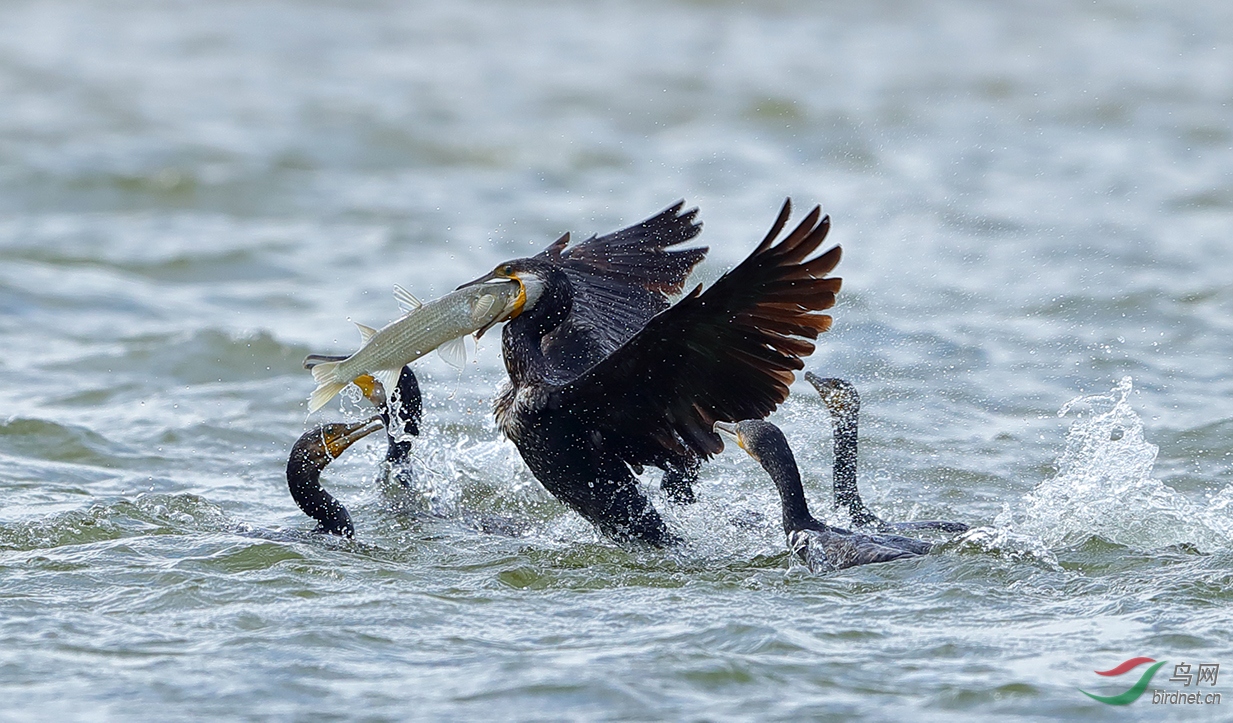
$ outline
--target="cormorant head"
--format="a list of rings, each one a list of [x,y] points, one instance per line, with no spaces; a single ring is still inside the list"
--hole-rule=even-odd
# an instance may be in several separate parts
[[[352,423],[330,423],[310,431],[301,436],[294,445],[290,456],[294,460],[298,460],[306,472],[314,472],[318,474],[331,462],[357,441],[370,434],[384,427],[379,415],[360,422]]]
[[[541,323],[548,329],[554,328],[563,320],[572,307],[572,289],[564,272],[548,261],[538,258],[521,258],[502,263],[489,274],[459,286],[459,289],[488,282],[511,280],[518,282],[519,291],[506,312],[475,333],[477,338],[497,323],[514,319],[537,308],[541,300],[550,301],[540,310]]]
[[[370,401],[373,405],[379,409],[384,408],[387,399],[383,385],[374,377],[368,374],[364,374],[351,381],[361,390],[364,397]]]
[[[776,425],[762,420],[751,419],[735,423],[718,421],[713,424],[714,431],[720,434],[721,438],[727,438],[734,441],[753,458],[765,467],[776,459],[792,458],[792,453],[782,432]]]
[[[722,437],[727,437],[732,439],[767,471],[781,489],[786,484],[800,485],[800,478],[794,455],[782,431],[774,424],[762,420],[753,419],[734,423],[718,421],[714,423],[713,428]]]
[[[783,508],[783,521],[785,532],[820,525],[810,514],[805,499],[799,471],[793,454],[782,431],[774,424],[756,419],[732,423],[719,421],[714,423],[714,430],[723,437],[731,438],[763,467],[778,488]]]
[[[849,419],[858,414],[860,406],[860,397],[854,385],[845,380],[836,378],[821,378],[811,372],[806,372],[804,376],[807,381],[815,387],[832,416],[838,419]]]

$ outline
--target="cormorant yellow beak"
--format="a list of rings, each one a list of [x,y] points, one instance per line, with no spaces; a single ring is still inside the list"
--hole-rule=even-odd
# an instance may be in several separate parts
[[[331,424],[322,428],[322,441],[330,457],[335,459],[354,443],[374,432],[384,427],[380,416],[374,416],[364,421],[348,424]]]
[[[370,398],[374,391],[378,383],[375,378],[368,374],[364,374],[351,381],[358,386],[366,398]]]
[[[380,408],[384,407],[386,400],[385,390],[382,384],[371,375],[364,374],[351,381],[360,389],[362,393],[375,407]]]
[[[508,308],[509,310],[475,332],[474,336],[477,340],[488,330],[496,324],[512,319],[521,314],[524,309],[527,299],[525,284],[518,274],[510,264],[503,264],[487,275],[461,285],[456,289],[460,289],[493,281],[503,282],[511,280],[516,282],[519,287],[518,294]]]
[[[736,423],[720,421],[716,421],[713,426],[713,430],[720,435],[721,439],[728,438],[736,442],[741,449],[748,451],[743,442],[743,438]]]

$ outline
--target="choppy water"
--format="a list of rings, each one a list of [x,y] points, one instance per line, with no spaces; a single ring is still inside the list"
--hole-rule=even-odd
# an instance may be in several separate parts
[[[366,718],[1032,720],[1233,719],[1233,11],[1223,2],[520,3],[7,2],[0,6],[0,685],[2,719]],[[603,540],[539,489],[486,412],[503,372],[492,340],[461,376],[434,358],[419,363],[428,411],[420,499],[376,484],[377,445],[354,450],[327,470],[327,483],[352,506],[359,542],[312,538],[281,477],[289,444],[310,425],[357,407],[305,419],[305,353],[349,351],[359,341],[347,318],[380,325],[394,317],[393,283],[430,298],[568,230],[587,235],[639,220],[683,197],[700,208],[711,253],[699,276],[712,280],[760,239],[784,196],[825,205],[845,253],[836,323],[807,368],[854,381],[865,396],[861,472],[866,499],[887,517],[964,519],[979,529],[924,559],[813,576],[788,566],[770,485],[749,459],[729,452],[704,469],[700,504],[671,517],[690,545],[670,553],[621,548]],[[1077,692],[1118,693],[1134,681],[1093,675],[1135,655],[1171,661],[1152,686],[1167,689],[1174,662],[1222,663],[1223,706],[1102,706]],[[817,511],[830,496],[825,412],[806,383],[776,415],[801,459]],[[487,536],[466,525],[467,510],[502,513],[533,523],[525,538]],[[772,515],[761,528],[733,528],[724,521],[752,510]],[[407,513],[429,502],[446,520]]]

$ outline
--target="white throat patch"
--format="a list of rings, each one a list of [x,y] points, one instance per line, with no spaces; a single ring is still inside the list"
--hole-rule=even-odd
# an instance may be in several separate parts
[[[524,310],[529,310],[534,306],[544,291],[545,283],[541,277],[531,273],[519,274],[519,279],[523,284],[525,291],[525,297]]]

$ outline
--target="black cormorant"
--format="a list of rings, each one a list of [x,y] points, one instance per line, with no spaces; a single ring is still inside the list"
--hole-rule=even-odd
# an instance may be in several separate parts
[[[730,436],[763,467],[776,484],[782,503],[782,523],[789,549],[813,572],[827,571],[927,554],[931,546],[926,542],[896,535],[870,535],[831,527],[815,519],[809,511],[795,458],[781,430],[773,424],[762,420],[746,420],[738,423],[716,422],[715,429]]]
[[[552,380],[574,379],[604,359],[635,335],[652,317],[669,307],[669,298],[681,291],[688,276],[709,250],[705,247],[678,249],[670,248],[693,239],[701,230],[696,208],[683,211],[685,201],[680,201],[658,214],[632,226],[570,246],[569,232],[534,257],[515,260],[502,265],[486,279],[500,277],[506,266],[509,273],[526,272],[523,295],[510,319],[537,303],[544,286],[531,277],[537,268],[544,280],[569,289],[569,301],[553,315],[553,325],[539,336],[538,374]],[[692,487],[700,462],[693,452],[685,448],[654,463],[665,471],[660,486],[672,501],[685,504],[695,501]]]
[[[903,531],[937,530],[949,533],[960,533],[970,528],[962,523],[943,521],[886,522],[873,513],[864,503],[858,491],[856,473],[857,461],[858,420],[861,399],[855,387],[844,379],[821,378],[811,372],[806,372],[804,377],[818,391],[831,415],[834,451],[833,474],[834,506],[848,510],[853,525],[858,528],[871,528],[882,532]]]
[[[370,375],[364,375],[353,381],[364,395],[376,408],[385,427],[387,440],[387,448],[382,467],[387,477],[405,487],[413,486],[411,459],[413,444],[409,438],[419,436],[422,417],[422,398],[417,378],[409,365],[405,365],[399,375],[396,395],[388,395],[382,384]]]
[[[651,464],[667,470],[688,470],[723,448],[713,423],[763,417],[787,397],[794,375],[815,347],[809,340],[831,327],[831,317],[818,312],[832,307],[842,280],[825,277],[841,259],[839,246],[809,260],[826,236],[830,222],[816,206],[792,232],[775,244],[791,213],[786,201],[772,228],[752,254],[703,293],[700,285],[673,305],[646,319],[650,304],[633,305],[642,311],[623,324],[612,321],[631,297],[666,305],[662,295],[677,290],[702,251],[656,251],[665,258],[660,268],[646,264],[643,251],[624,267],[595,239],[567,251],[567,235],[539,256],[508,261],[472,284],[495,279],[516,279],[522,286],[522,303],[504,319],[503,356],[510,382],[494,404],[498,423],[544,488],[612,537],[663,546],[676,540],[638,486],[632,471]],[[680,224],[679,204],[644,225],[673,216],[679,231],[664,246],[692,237],[697,226]],[[580,326],[601,339],[606,326],[617,328],[606,345],[589,345],[575,330]],[[564,260],[596,258],[595,273],[571,273]],[[595,304],[601,289],[607,293],[608,305]]]
[[[287,462],[286,476],[291,495],[301,510],[318,521],[316,532],[327,533],[349,538],[354,537],[354,527],[346,507],[322,487],[319,478],[324,468],[355,442],[383,427],[379,415],[361,422],[325,424],[302,435],[293,446]]]

